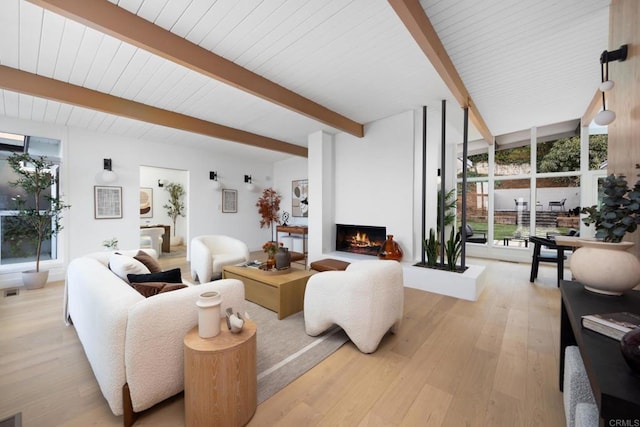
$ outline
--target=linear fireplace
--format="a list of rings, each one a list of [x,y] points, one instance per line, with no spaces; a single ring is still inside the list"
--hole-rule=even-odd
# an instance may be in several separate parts
[[[341,251],[367,255],[372,255],[376,256],[386,239],[386,227],[374,226],[336,224],[336,250]]]

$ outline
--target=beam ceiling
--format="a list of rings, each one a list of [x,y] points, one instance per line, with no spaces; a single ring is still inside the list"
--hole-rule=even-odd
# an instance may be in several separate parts
[[[488,144],[494,144],[494,137],[478,111],[445,49],[436,32],[424,11],[418,0],[387,0],[396,13],[443,80],[461,107],[469,107],[470,120]]]
[[[275,139],[214,123],[178,113],[158,108],[67,83],[0,65],[0,87],[8,90],[69,104],[146,122],[240,143],[299,156],[307,157],[307,148]]]
[[[234,63],[194,44],[105,0],[28,0],[29,2],[76,21],[197,72],[220,81],[335,128],[359,137],[364,136],[364,126],[360,124]]]

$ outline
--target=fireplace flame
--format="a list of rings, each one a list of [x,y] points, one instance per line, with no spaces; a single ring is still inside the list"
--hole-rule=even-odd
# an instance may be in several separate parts
[[[356,247],[369,247],[371,246],[371,242],[368,237],[366,233],[361,233],[363,232],[358,231],[351,237],[350,242],[349,242],[351,246]]]

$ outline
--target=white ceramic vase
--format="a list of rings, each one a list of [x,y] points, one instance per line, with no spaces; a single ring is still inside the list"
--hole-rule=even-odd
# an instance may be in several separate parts
[[[589,291],[610,295],[620,295],[624,292],[632,289],[640,283],[640,260],[633,254],[627,251],[635,244],[631,242],[612,243],[593,240],[581,240],[579,247],[572,255],[570,261],[570,269],[574,278],[584,285]]]
[[[217,336],[220,332],[221,307],[220,307],[222,300],[220,293],[215,291],[211,291],[201,294],[196,304],[198,308],[198,333],[201,338],[211,338]]]

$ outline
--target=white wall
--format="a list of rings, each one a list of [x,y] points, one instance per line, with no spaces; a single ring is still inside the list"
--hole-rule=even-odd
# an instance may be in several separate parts
[[[365,125],[365,136],[361,139],[342,132],[335,136],[335,223],[381,226],[385,226],[388,234],[392,234],[405,253],[405,259],[413,259],[414,159],[414,111],[409,111]]]
[[[272,185],[273,165],[265,162],[221,156],[203,149],[188,149],[177,144],[171,145],[96,133],[57,125],[50,125],[0,116],[0,128],[4,131],[61,139],[63,148],[61,185],[64,201],[72,206],[64,215],[64,230],[60,237],[61,259],[67,264],[69,260],[87,253],[102,250],[102,241],[117,237],[122,249],[139,247],[139,204],[140,166],[147,166],[188,171],[189,177],[186,200],[187,218],[183,218],[189,225],[187,241],[192,237],[203,234],[225,234],[234,236],[246,242],[251,250],[258,250],[266,240],[270,240],[270,230],[259,228],[259,216],[255,205],[262,188]],[[122,186],[123,202],[123,219],[94,219],[93,194],[93,185],[104,185],[96,180],[102,168],[103,158],[112,158],[114,172],[118,174],[118,181],[108,185]],[[209,171],[216,171],[225,188],[238,190],[238,213],[221,213],[221,192],[212,189],[209,178]],[[0,287],[20,283],[19,274],[4,274],[0,280]],[[258,189],[251,193],[245,188],[243,180],[244,174],[251,174]],[[58,270],[51,279],[58,280],[63,277],[64,268]],[[19,271],[17,265],[11,271],[2,267],[2,272]],[[154,197],[158,192],[157,184],[154,188]]]

